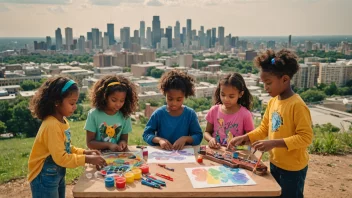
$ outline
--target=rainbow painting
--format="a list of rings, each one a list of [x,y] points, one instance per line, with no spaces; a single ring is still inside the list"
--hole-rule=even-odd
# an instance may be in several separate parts
[[[188,176],[194,188],[204,188],[221,187],[230,186],[249,185],[253,185],[257,184],[253,180],[247,173],[244,169],[236,168],[230,168],[223,166],[212,166],[208,167],[185,168]]]

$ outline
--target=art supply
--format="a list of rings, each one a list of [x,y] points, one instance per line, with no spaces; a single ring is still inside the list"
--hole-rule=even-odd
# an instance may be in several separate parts
[[[142,174],[148,174],[149,172],[149,166],[145,165],[143,165],[139,168],[142,170]]]
[[[203,159],[201,155],[199,155],[197,159],[198,164],[199,163],[203,163]]]
[[[256,171],[257,166],[260,164],[262,157],[264,152],[263,151],[259,158],[255,166],[256,167],[254,167],[252,172],[255,173]]]
[[[156,176],[166,179],[170,181],[173,181],[173,178],[169,176],[163,174],[157,173],[156,172]]]
[[[158,166],[170,171],[174,172],[174,169],[172,168],[166,167],[166,165],[164,164],[158,164]]]
[[[143,185],[145,185],[151,187],[160,189],[161,188],[160,185],[157,184],[153,182],[148,182],[148,181],[143,179],[141,183]]]
[[[122,177],[115,177],[115,179],[116,187],[121,189],[124,188],[125,188],[126,184],[126,178]]]
[[[142,170],[138,168],[134,168],[133,167],[132,172],[134,175],[134,179],[137,180],[142,178]]]
[[[166,186],[166,183],[164,181],[149,177],[147,177],[147,180],[149,180],[158,184],[162,186]]]
[[[239,153],[237,152],[233,152],[233,157],[234,159],[238,159],[239,155]]]
[[[148,156],[148,152],[147,148],[142,149],[143,151],[143,157]]]
[[[109,188],[110,187],[114,187],[114,179],[111,177],[106,177],[105,180],[105,187]]]
[[[132,172],[128,172],[124,174],[125,179],[126,177],[126,182],[129,183],[133,183],[134,181],[134,174]]]
[[[192,163],[196,162],[196,161],[193,148],[185,148],[181,150],[166,151],[164,150],[153,147],[148,147],[148,164],[157,163],[155,164],[162,163],[164,164],[169,163]]]

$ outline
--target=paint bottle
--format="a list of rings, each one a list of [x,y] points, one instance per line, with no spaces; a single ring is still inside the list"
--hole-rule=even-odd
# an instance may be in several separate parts
[[[126,184],[126,178],[122,177],[115,177],[115,179],[116,187],[120,189],[125,188]]]
[[[234,152],[233,154],[233,158],[236,159],[238,159],[239,155],[239,153],[238,152]]]
[[[198,155],[197,162],[199,163],[203,163],[203,159],[201,155]]]
[[[111,177],[106,177],[105,180],[105,187],[109,188],[110,187],[114,187],[114,179]]]
[[[132,172],[134,175],[134,179],[136,180],[141,179],[142,175],[142,170],[139,168],[134,168],[133,167]]]
[[[126,183],[133,183],[134,181],[134,174],[132,172],[128,172],[124,174],[124,176],[126,179]]]
[[[149,172],[149,167],[147,165],[143,165],[139,168],[142,170],[142,174],[148,174]]]

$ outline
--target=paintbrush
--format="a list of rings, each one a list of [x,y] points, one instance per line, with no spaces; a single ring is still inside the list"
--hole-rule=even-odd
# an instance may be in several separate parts
[[[262,152],[254,168],[252,172],[254,173],[255,172],[257,167],[260,163],[264,152]]]

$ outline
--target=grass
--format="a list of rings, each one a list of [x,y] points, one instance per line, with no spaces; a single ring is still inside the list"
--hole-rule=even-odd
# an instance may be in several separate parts
[[[352,132],[341,132],[319,131],[315,131],[313,141],[309,148],[308,148],[310,153],[318,154],[331,155],[341,155],[345,154],[350,153],[352,152]]]
[[[28,173],[28,160],[33,144],[35,138],[13,138],[9,139],[0,139],[0,148],[1,152],[0,159],[0,184],[9,181],[13,179],[22,178],[26,177]],[[83,128],[86,121],[81,121],[77,122],[72,122],[70,123],[72,139],[72,144],[77,147],[86,148],[86,134]],[[129,136],[129,145],[140,145],[145,144],[142,138],[142,134],[144,129],[139,125],[133,125],[133,132]],[[83,172],[83,167],[73,169],[67,168],[66,181],[68,184],[73,182],[72,181],[76,178],[80,176]]]

